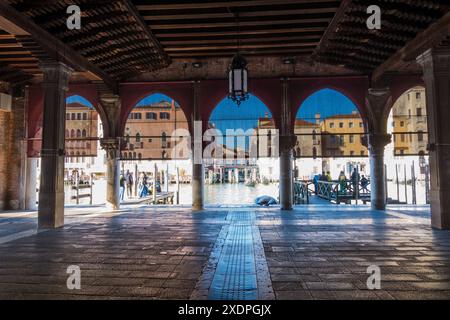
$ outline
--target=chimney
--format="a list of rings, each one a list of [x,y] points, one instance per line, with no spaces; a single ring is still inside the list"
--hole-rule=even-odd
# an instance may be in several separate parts
[[[172,104],[171,109],[175,111],[175,102],[172,98]]]
[[[315,117],[315,122],[318,126],[319,124],[320,126],[321,116],[320,114],[316,114]]]

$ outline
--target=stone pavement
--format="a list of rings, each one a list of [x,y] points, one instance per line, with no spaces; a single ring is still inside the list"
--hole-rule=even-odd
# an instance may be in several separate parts
[[[0,213],[0,299],[116,299],[120,298],[143,299],[413,299],[450,299],[450,231],[431,230],[429,207],[393,206],[385,212],[374,212],[364,206],[313,205],[297,208],[292,212],[281,212],[275,208],[210,208],[201,213],[193,213],[187,208],[130,206],[116,212],[110,212],[98,207],[71,208],[66,211],[66,227],[61,229],[36,232],[36,212]],[[370,264],[381,267],[381,290],[373,291],[367,289],[367,268]],[[67,266],[76,265],[81,268],[81,290],[67,290]]]

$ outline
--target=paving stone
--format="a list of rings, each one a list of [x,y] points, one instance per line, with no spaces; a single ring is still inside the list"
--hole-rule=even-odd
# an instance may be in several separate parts
[[[104,213],[89,217],[94,209],[86,208],[83,212],[67,210],[65,228],[31,235],[0,244],[0,299],[206,299],[215,273],[227,272],[216,267],[229,227],[244,222],[253,228],[252,234],[261,238],[252,244],[255,252],[254,271],[257,275],[256,287],[261,293],[258,298],[270,296],[277,299],[450,299],[450,232],[433,230],[423,217],[429,217],[429,207],[390,207],[389,213],[371,211],[368,207],[340,206],[297,207],[291,214],[274,210],[244,209],[254,213],[249,215],[222,209],[212,209],[193,215],[189,209],[177,208],[160,209],[153,207],[124,209],[118,214]],[[27,224],[14,229],[14,225],[24,218],[9,218],[7,224],[3,224],[0,217],[0,233],[13,236],[36,224],[36,214],[27,214]],[[80,265],[82,277],[82,290],[72,291],[66,287],[68,265]],[[381,290],[368,290],[366,282],[369,276],[366,268],[375,264],[381,268]]]

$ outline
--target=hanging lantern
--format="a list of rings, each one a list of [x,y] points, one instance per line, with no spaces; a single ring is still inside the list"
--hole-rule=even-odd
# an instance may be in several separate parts
[[[240,54],[236,54],[233,58],[229,70],[229,98],[232,100],[238,105],[249,98],[248,89],[248,78],[247,61]]]

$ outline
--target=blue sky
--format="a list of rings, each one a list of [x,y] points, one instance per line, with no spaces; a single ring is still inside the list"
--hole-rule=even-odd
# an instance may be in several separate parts
[[[264,118],[267,113],[271,119],[271,114],[269,110],[262,101],[253,95],[250,95],[249,99],[239,106],[228,98],[223,99],[216,107],[213,111],[210,118],[210,122],[214,123],[216,127],[224,133],[225,133],[226,129],[234,129],[239,128],[245,130],[256,128],[259,118]]]
[[[351,100],[344,95],[334,90],[328,89],[324,89],[315,93],[306,99],[300,108],[297,114],[297,119],[309,120],[310,121],[314,120],[316,114],[320,114],[322,119],[335,115],[350,114],[354,111],[358,111],[356,107]]]
[[[74,103],[79,103],[88,107],[92,109],[93,107],[93,106],[89,101],[82,97],[77,95],[75,95],[73,96],[67,97],[66,102],[67,104]]]
[[[148,105],[156,103],[163,101],[167,101],[171,103],[171,102],[173,99],[163,94],[158,93],[148,96],[142,100],[136,105],[137,107],[145,105]],[[177,102],[175,100],[175,104],[177,107],[179,106]]]

